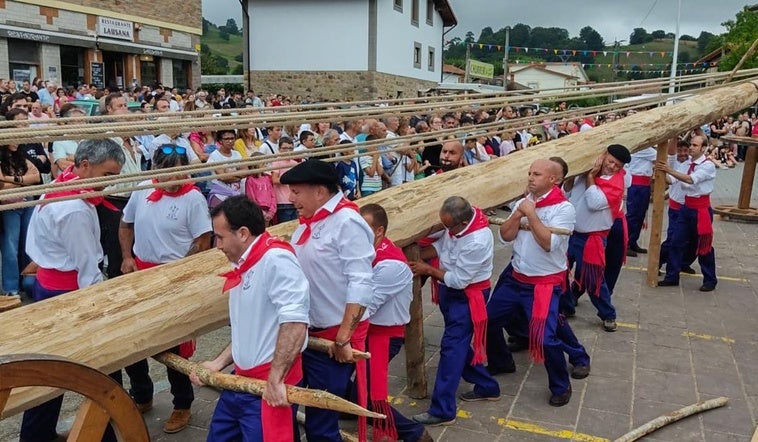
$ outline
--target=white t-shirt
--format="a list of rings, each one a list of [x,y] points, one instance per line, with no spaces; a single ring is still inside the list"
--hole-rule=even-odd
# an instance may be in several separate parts
[[[155,189],[145,189],[134,192],[123,210],[123,222],[134,225],[135,244],[133,248],[135,255],[144,261],[161,264],[174,261],[185,257],[195,239],[212,230],[211,220],[205,198],[201,192],[194,190],[177,197],[163,196],[159,201],[151,202],[146,199]],[[152,181],[145,181],[139,184],[148,184]]]
[[[237,160],[241,160],[242,158],[241,154],[235,150],[231,150],[230,156],[224,156],[219,150],[215,150],[210,154],[208,159],[207,164],[218,162]],[[237,183],[225,183],[219,180],[213,180],[212,183],[228,187],[238,191],[241,187],[241,181]],[[231,165],[224,168],[224,172],[234,172],[240,169],[238,166]]]
[[[74,140],[59,140],[53,142],[53,163],[61,159],[66,159],[70,155],[74,155],[78,146],[78,142]]]

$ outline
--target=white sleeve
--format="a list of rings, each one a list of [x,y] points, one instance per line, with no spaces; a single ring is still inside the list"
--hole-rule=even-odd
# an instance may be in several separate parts
[[[122,211],[122,222],[132,224],[135,222],[137,200],[143,193],[139,191],[137,191],[132,194],[133,196],[128,201],[126,205]]]
[[[293,322],[309,324],[309,286],[308,281],[299,264],[294,254],[283,250],[272,249],[266,254],[274,254],[267,261],[266,270],[260,274],[266,275],[271,289],[267,291],[270,300],[276,307],[278,315],[277,320],[279,324]]]
[[[84,288],[95,284],[103,280],[103,276],[99,268],[98,258],[102,253],[100,246],[100,238],[94,234],[100,230],[96,218],[83,211],[73,211],[61,218],[59,232],[62,238],[70,238],[70,241],[64,241],[68,254],[75,264],[75,269],[78,273],[78,288]]]
[[[198,191],[192,191],[189,193],[190,207],[187,213],[188,215],[188,224],[190,233],[194,239],[195,239],[208,232],[212,231],[212,223],[207,203],[204,196]]]
[[[373,269],[373,295],[367,309],[370,317],[391,299],[401,294],[408,285],[408,281],[412,279],[412,274],[408,265],[399,260],[385,260],[378,263]]]
[[[711,179],[715,179],[716,173],[716,169],[714,163],[711,161],[705,161],[697,166],[690,175],[693,181],[692,185],[696,185],[704,181]]]
[[[373,288],[372,280],[373,276],[372,262],[375,255],[373,244],[373,236],[368,229],[360,225],[357,219],[349,218],[346,222],[342,223],[337,238],[350,239],[350,241],[339,241],[339,255],[343,272],[347,278],[348,282],[346,303],[352,303],[367,306],[371,300]]]
[[[67,155],[66,151],[65,150],[65,144],[58,141],[54,141],[53,144],[53,162],[55,162],[61,159],[66,159]]]
[[[562,206],[550,220],[550,227],[565,229],[573,232],[576,221],[576,215],[575,208],[570,204],[563,204]],[[564,236],[553,233],[551,236],[551,250],[558,248],[565,239]]]
[[[588,208],[593,211],[600,211],[609,208],[609,205],[606,197],[602,190],[596,185],[588,186],[585,192],[585,196]]]

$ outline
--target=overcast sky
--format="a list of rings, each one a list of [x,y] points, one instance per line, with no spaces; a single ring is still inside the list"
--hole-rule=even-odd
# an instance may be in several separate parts
[[[612,44],[615,39],[627,41],[634,28],[641,27],[650,32],[659,29],[669,32],[675,32],[678,0],[449,0],[459,24],[450,34],[451,38],[457,36],[462,38],[469,29],[478,37],[482,27],[490,26],[495,31],[505,26],[523,23],[533,27],[559,27],[567,29],[572,37],[577,36],[582,27],[589,25],[599,32],[607,44]],[[720,23],[733,18],[747,4],[756,4],[758,0],[682,0],[681,21],[681,34],[688,34],[696,37],[703,31],[719,34],[726,31]],[[239,0],[203,0],[203,16],[214,23],[224,24],[227,18],[233,17],[241,25],[241,8]],[[320,0],[326,3],[330,0]]]

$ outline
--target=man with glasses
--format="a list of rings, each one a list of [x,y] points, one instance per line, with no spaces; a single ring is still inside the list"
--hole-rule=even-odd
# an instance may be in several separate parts
[[[212,226],[205,198],[193,183],[185,183],[134,191],[124,209],[118,232],[122,262],[120,270],[124,273],[130,273],[174,261],[209,249]],[[175,433],[181,431],[188,425],[191,414],[190,408],[194,398],[194,393],[189,377],[167,367],[168,380],[171,387],[174,409],[164,425],[164,433]],[[189,165],[186,147],[166,144],[156,150],[152,162],[153,170],[158,170]],[[194,341],[190,341],[168,350],[185,358],[191,357],[194,352]],[[178,174],[143,182],[139,185],[170,183],[189,178],[187,173]],[[147,401],[136,399],[139,408],[144,411],[152,406],[152,397]],[[152,394],[152,383],[148,388]],[[130,377],[134,374],[127,370]],[[144,369],[148,368],[145,360]]]
[[[462,197],[454,196],[446,199],[440,209],[439,216],[445,230],[430,246],[422,249],[421,256],[422,260],[440,259],[438,268],[419,260],[409,263],[414,275],[431,276],[437,285],[433,290],[433,301],[438,302],[445,322],[445,327],[440,345],[440,358],[430,408],[425,412],[412,417],[415,421],[427,425],[453,425],[456,418],[456,401],[455,394],[461,378],[474,385],[474,389],[459,396],[462,401],[496,401],[500,399],[500,389],[498,384],[485,368],[486,355],[485,340],[487,321],[486,303],[489,297],[493,255],[493,238],[487,218],[480,209],[473,207]]]
[[[657,162],[654,169],[665,172],[678,181],[684,193],[684,204],[680,209],[679,217],[676,223],[664,279],[658,282],[658,286],[678,286],[680,273],[689,244],[696,244],[698,261],[703,275],[703,283],[699,290],[705,292],[714,291],[717,284],[714,249],[712,244],[713,240],[713,228],[712,224],[713,212],[710,203],[710,195],[713,191],[716,174],[716,167],[712,161],[708,161],[705,155],[705,137],[695,136],[690,139],[690,160],[679,164],[675,169],[665,162]]]

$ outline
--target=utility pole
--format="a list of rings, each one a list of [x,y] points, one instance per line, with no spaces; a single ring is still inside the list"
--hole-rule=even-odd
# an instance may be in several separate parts
[[[466,42],[466,55],[465,70],[464,83],[469,83],[469,79],[470,59],[470,43]]]
[[[503,77],[503,90],[506,91],[509,89],[507,87],[509,70],[508,66],[509,50],[509,40],[510,26],[506,26],[505,29],[506,32],[505,37],[505,42],[503,64],[503,68],[504,72]]]
[[[675,91],[676,72],[677,68],[678,56],[679,45],[680,29],[681,5],[681,0],[678,0],[678,8],[676,26],[676,31],[674,45],[674,49],[671,70],[669,86],[669,94],[673,94]]]

